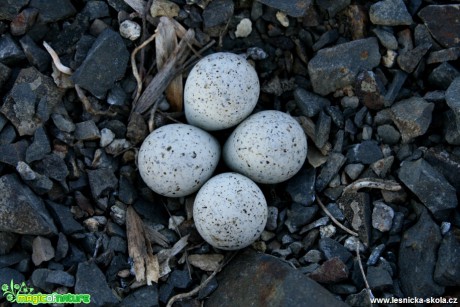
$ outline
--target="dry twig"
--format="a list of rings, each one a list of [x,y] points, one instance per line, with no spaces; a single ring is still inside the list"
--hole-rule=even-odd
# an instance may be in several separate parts
[[[401,185],[394,181],[390,180],[384,180],[376,178],[364,178],[355,181],[346,187],[343,191],[343,193],[357,192],[359,189],[366,188],[372,188],[391,191],[398,191],[402,189]]]
[[[316,197],[318,203],[320,207],[333,222],[339,227],[346,232],[353,236],[354,236],[358,237],[358,233],[355,232],[349,229],[342,224],[336,219],[334,217],[327,209],[318,196],[317,194]]]
[[[359,246],[359,241],[357,241],[356,248],[357,259],[362,276],[365,283],[366,289],[368,292],[370,298],[373,299],[374,297],[370,288],[366,277],[365,274],[361,259],[360,255]]]
[[[85,94],[83,90],[77,85],[75,85],[75,89],[79,98],[87,112],[93,115],[114,116],[118,113],[107,110],[107,111],[96,110],[91,104],[88,98]]]
[[[177,301],[194,296],[195,295],[209,283],[223,268],[236,254],[238,252],[233,252],[235,253],[230,254],[226,260],[222,262],[216,270],[203,282],[198,286],[192,290],[186,293],[184,293],[178,294],[172,297],[171,298],[168,302],[166,306],[170,307]]]

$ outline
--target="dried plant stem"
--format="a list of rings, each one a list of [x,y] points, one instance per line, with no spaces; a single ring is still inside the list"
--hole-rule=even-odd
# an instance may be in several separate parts
[[[79,98],[87,112],[93,115],[116,116],[115,115],[117,114],[115,112],[109,111],[104,111],[96,110],[91,104],[89,100],[86,96],[83,90],[77,85],[75,85],[75,89]]]
[[[156,33],[152,35],[140,45],[134,49],[134,50],[131,55],[131,61],[132,71],[137,83],[137,90],[136,95],[134,99],[134,103],[138,100],[141,94],[142,88],[142,78],[140,77],[138,69],[136,63],[135,58],[138,52],[146,46],[155,39],[156,35]]]
[[[346,232],[353,236],[354,236],[358,237],[358,233],[355,232],[349,229],[339,222],[328,210],[317,195],[316,194],[316,198],[318,203],[320,207],[331,220],[339,227]]]
[[[52,58],[53,62],[58,70],[63,73],[68,75],[72,75],[72,70],[68,67],[62,64],[57,54],[51,46],[45,41],[43,41],[43,45]]]
[[[343,191],[343,193],[356,192],[360,189],[365,188],[371,188],[384,190],[391,191],[398,191],[402,189],[401,185],[394,181],[389,180],[385,180],[374,178],[364,178],[356,181],[347,186]]]
[[[196,294],[208,284],[222,269],[236,254],[238,252],[234,252],[229,256],[227,260],[222,262],[216,270],[203,282],[198,286],[192,290],[186,293],[177,294],[170,299],[167,304],[166,307],[170,307],[177,301],[194,296]]]
[[[365,283],[366,289],[368,292],[370,298],[374,298],[374,297],[368,283],[364,270],[361,259],[360,255],[359,246],[359,240],[356,244],[356,250],[357,258],[359,266],[363,279]]]

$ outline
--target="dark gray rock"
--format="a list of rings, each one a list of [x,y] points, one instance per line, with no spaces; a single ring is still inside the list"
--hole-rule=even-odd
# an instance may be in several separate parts
[[[419,159],[415,161],[404,161],[401,165],[401,167],[398,172],[399,179],[411,190],[430,211],[436,219],[443,220],[448,219],[453,209],[457,207],[458,202],[455,188],[451,186],[444,176],[435,169],[427,162],[423,159]]]
[[[306,206],[310,205],[314,202],[315,198],[315,178],[316,172],[314,168],[302,168],[296,175],[287,182],[286,190],[290,195],[293,201],[297,203],[302,204]]]
[[[343,245],[336,241],[328,237],[324,237],[319,240],[318,245],[319,249],[324,255],[327,260],[332,259],[336,257],[338,257],[343,263],[347,263],[352,257],[352,255]]]
[[[217,289],[209,298],[205,303],[205,306],[252,306],[256,307],[267,306],[335,306],[340,307],[346,305],[338,300],[325,289],[286,263],[272,256],[264,254],[258,254],[252,251],[247,250],[234,258],[217,277],[219,285]]]
[[[26,140],[22,140],[12,144],[8,144],[0,145],[0,162],[2,162],[10,165],[14,167],[16,167],[16,166],[19,161],[23,161],[25,159],[26,151],[28,147],[28,144]]]
[[[85,262],[79,264],[76,275],[75,288],[75,293],[83,293],[91,295],[91,303],[96,306],[109,305],[119,305],[119,299],[114,295],[112,291],[109,287],[107,283],[106,279],[104,275],[99,268],[94,262]]]
[[[321,171],[316,180],[315,187],[316,191],[320,192],[325,189],[334,176],[336,175],[347,159],[342,154],[338,153],[330,153],[325,164],[321,167]]]
[[[367,272],[366,276],[369,284],[370,289],[375,291],[379,291],[381,292],[391,290],[393,287],[393,281],[389,273],[385,269],[378,267],[370,266],[367,268]]]
[[[50,178],[60,182],[65,180],[69,173],[67,166],[63,159],[55,153],[52,153],[47,155],[37,163],[35,165],[35,170],[40,173]]]
[[[159,291],[159,300],[164,303],[167,303],[169,300],[174,294],[174,287],[169,283],[164,283],[160,286]]]
[[[428,51],[431,47],[432,45],[429,43],[426,43],[419,45],[415,48],[403,53],[397,57],[397,61],[400,68],[404,71],[408,73],[412,73],[415,69],[423,57]]]
[[[215,291],[218,287],[218,283],[216,278],[212,278],[208,284],[200,290],[198,295],[198,299],[202,300],[206,298]]]
[[[43,159],[45,155],[51,152],[51,148],[49,140],[43,127],[40,127],[35,131],[33,141],[28,147],[25,154],[25,161],[29,163],[35,161]]]
[[[111,169],[99,169],[95,170],[87,170],[89,182],[92,194],[94,199],[98,199],[106,193],[116,190],[118,183],[118,181]]]
[[[451,109],[454,113],[456,118],[457,128],[460,132],[460,77],[456,77],[458,78],[454,79],[448,88],[445,94],[445,99],[447,104]]]
[[[47,201],[47,206],[57,225],[60,231],[67,235],[85,231],[82,225],[74,219],[74,217],[70,210],[70,208],[64,205],[63,205],[49,201]]]
[[[70,133],[74,131],[75,131],[75,125],[69,117],[69,116],[61,114],[55,113],[54,112],[51,116],[53,122],[58,129],[62,131]]]
[[[7,64],[7,65],[12,64],[16,64],[26,58],[23,52],[12,38],[8,35],[2,35],[0,38],[0,63]]]
[[[367,140],[355,145],[350,148],[347,153],[347,161],[350,163],[357,163],[370,164],[375,162],[383,158],[382,152],[377,142],[371,140]]]
[[[69,244],[67,238],[63,233],[59,233],[57,244],[56,243],[55,258],[53,258],[57,261],[60,261],[66,256],[69,249]]]
[[[46,70],[50,67],[51,58],[49,54],[44,50],[38,47],[34,41],[28,35],[24,35],[19,41],[26,57],[28,59],[29,63],[36,67],[40,72],[44,72]]]
[[[390,26],[407,25],[411,25],[413,22],[412,18],[407,9],[403,0],[384,0],[376,3],[371,6],[369,10],[369,15],[370,19],[373,24]]]
[[[307,224],[312,221],[315,215],[318,210],[318,206],[306,207],[302,204],[296,203],[292,203],[289,211],[288,209],[287,218],[285,224],[291,233],[298,231],[301,227]]]
[[[35,67],[31,67],[21,70],[10,93],[6,98],[4,103],[0,110],[11,122],[21,136],[26,135],[33,135],[36,129],[42,125],[48,119],[52,109],[61,101],[65,90],[57,88],[52,78],[42,74]],[[34,103],[30,103],[32,98]]]
[[[76,18],[74,18],[73,22],[69,25],[63,28],[58,34],[50,43],[51,45],[58,54],[68,54],[73,53],[76,43],[82,38],[85,33],[89,28],[89,19],[86,15],[82,14],[77,14]],[[74,63],[70,63],[73,69],[78,67],[72,64]]]
[[[441,296],[444,292],[444,288],[436,283],[433,278],[436,262],[438,248],[441,242],[441,236],[439,228],[430,216],[426,210],[423,210],[416,224],[404,232],[401,242],[399,252],[399,258],[398,263],[401,286],[404,295],[410,297],[419,297],[421,298]]]
[[[450,48],[437,51],[434,51],[430,53],[427,59],[427,64],[441,63],[451,61],[455,61],[460,58],[460,47],[454,47]]]
[[[33,272],[30,278],[30,280],[35,289],[40,289],[47,292],[47,293],[51,293],[53,291],[54,285],[51,283],[46,282],[47,277],[51,270],[44,268],[38,268],[33,271]]]
[[[329,135],[331,127],[331,119],[325,112],[321,111],[319,114],[318,120],[317,120],[315,128],[315,145],[319,148],[323,148],[329,138]]]
[[[367,266],[371,266],[375,265],[378,261],[382,253],[385,248],[385,244],[381,244],[373,248],[371,253],[366,264]]]
[[[396,50],[398,47],[398,43],[395,37],[392,33],[380,28],[376,28],[371,31],[377,36],[377,37],[382,45],[386,48],[390,50]]]
[[[24,260],[26,260],[30,259],[30,255],[28,254],[24,251],[13,251],[8,254],[4,255],[0,255],[0,268],[8,267],[16,264]]]
[[[377,66],[380,62],[380,56],[377,38],[368,38],[341,44],[333,47],[320,50],[310,61],[308,65],[308,70],[312,83],[313,88],[315,92],[321,95],[326,95],[336,90],[344,87],[353,84],[359,72],[363,70],[369,70]]]
[[[120,304],[123,307],[159,307],[159,299],[158,288],[156,284],[151,286],[145,286],[136,290],[126,297],[123,300]]]
[[[29,2],[29,0],[4,0],[0,2],[0,20],[10,20],[10,21],[18,14],[22,7],[26,6]]]
[[[126,253],[127,251],[127,244],[126,240],[120,237],[116,236],[112,236],[110,239],[108,246],[108,249],[118,253]]]
[[[414,39],[415,45],[417,45],[425,43],[431,43],[433,47],[432,46],[432,50],[439,50],[443,48],[433,39],[427,26],[424,24],[417,24],[417,25],[414,30]]]
[[[346,298],[345,302],[350,306],[370,307],[374,306],[373,305],[370,300],[369,293],[367,289],[362,289],[359,293],[355,294],[351,294]]]
[[[11,74],[11,69],[7,66],[2,63],[0,63],[0,89],[2,88],[5,83],[6,83],[9,78]]]
[[[460,46],[460,21],[458,18],[458,12],[460,9],[460,4],[451,4],[449,5],[429,5],[419,11],[418,15],[423,21],[436,41],[437,41],[443,46],[447,48]]]
[[[14,36],[19,36],[23,35],[31,29],[35,22],[38,14],[38,10],[34,8],[27,8],[23,10],[17,15],[16,15],[10,24],[10,33]]]
[[[330,105],[330,103],[327,99],[310,92],[309,92],[302,88],[299,87],[294,90],[294,95],[295,101],[302,115],[307,117],[311,117],[315,116],[324,108]]]
[[[1,268],[0,271],[0,285],[5,285],[5,284],[9,286],[12,281],[15,284],[20,284],[25,281],[25,278],[23,274],[14,269],[10,268]],[[5,297],[3,290],[0,287],[0,296]],[[11,291],[16,291],[13,289],[8,289]]]
[[[316,3],[318,6],[329,13],[329,17],[332,18],[338,13],[347,7],[352,2],[349,0],[317,0]]]
[[[120,176],[119,187],[119,198],[123,203],[128,204],[133,204],[135,201],[137,197],[137,192],[134,186],[130,180],[125,176]]]
[[[455,114],[450,110],[444,114],[444,119],[445,117],[444,124],[444,135],[445,139],[449,144],[454,145],[460,145],[460,131],[459,131],[457,126]]]
[[[325,47],[326,46],[333,44],[339,37],[339,33],[336,29],[332,29],[322,34],[312,47],[313,51],[317,51]],[[336,1],[335,1],[333,2],[338,2]]]
[[[75,127],[75,135],[76,139],[86,141],[96,140],[100,139],[100,133],[99,128],[98,128],[93,120],[89,120],[87,121],[81,122],[76,124]]]
[[[422,97],[412,97],[411,98],[399,101],[391,107],[393,121],[401,133],[402,141],[406,143],[410,142],[416,137],[424,135],[431,123],[434,104],[426,102]]]
[[[430,74],[428,78],[429,83],[440,89],[446,90],[453,81],[456,78],[460,76],[460,72],[456,68],[450,64],[446,62],[444,62],[434,69]]]
[[[388,87],[384,97],[384,105],[387,107],[391,106],[394,102],[399,94],[408,76],[408,74],[400,70],[396,70],[394,73],[393,78],[389,86]]]
[[[434,280],[439,284],[445,286],[460,286],[460,264],[458,260],[458,256],[460,252],[460,242],[457,236],[457,234],[452,231],[445,235],[442,241],[438,251],[438,257],[434,273]]]
[[[325,284],[331,284],[339,282],[347,279],[349,274],[347,266],[343,262],[340,258],[335,257],[326,261],[318,268],[310,274],[308,276],[317,282]]]
[[[119,34],[109,29],[100,34],[89,51],[86,58],[80,67],[76,70],[72,76],[74,83],[89,91],[96,97],[101,98],[105,96],[106,92],[112,88],[115,82],[123,77],[127,66],[129,55],[123,40]]]
[[[188,271],[189,270],[174,270],[170,275],[168,281],[174,288],[185,289],[189,287],[192,283],[192,280]]]
[[[345,121],[344,116],[339,107],[337,106],[329,106],[325,108],[325,112],[330,116],[332,121],[337,127],[342,128],[344,127],[344,123]]]
[[[432,166],[442,174],[458,192],[460,189],[460,179],[458,175],[460,171],[460,157],[447,151],[440,148],[434,147],[427,150],[424,155],[424,159]]]
[[[31,0],[28,7],[36,8],[39,12],[38,21],[42,23],[46,23],[55,22],[72,16],[76,13],[76,9],[73,6],[70,0],[61,0],[63,1],[57,0],[53,1],[43,0]]]
[[[19,236],[17,234],[9,232],[0,232],[0,255],[4,255],[9,253],[17,241]]]
[[[387,124],[379,126],[378,126],[377,130],[377,134],[378,134],[382,141],[382,143],[390,145],[394,145],[398,143],[400,138],[401,138],[401,134],[391,125]]]
[[[279,10],[284,12],[288,15],[294,17],[302,17],[306,13],[307,9],[311,6],[312,2],[311,0],[291,0],[287,1],[267,0],[261,0],[257,2],[259,2],[264,4],[268,6]]]
[[[229,21],[233,15],[234,9],[234,2],[230,0],[216,0],[209,3],[204,10],[202,16],[203,18],[204,32],[213,37],[219,36],[222,30],[226,28]]]
[[[0,199],[0,231],[12,232],[22,234],[43,235],[56,234],[57,230],[41,199],[37,196],[26,186],[21,183],[17,176],[12,174],[0,176],[0,193],[2,196]],[[29,213],[34,212],[34,214]]]
[[[67,255],[60,263],[67,267],[73,266],[77,266],[78,264],[86,261],[87,259],[86,254],[74,244],[70,243],[69,245],[69,249]]]
[[[45,282],[53,284],[68,287],[73,287],[75,284],[75,277],[72,275],[66,272],[57,270],[52,270],[48,272]]]
[[[87,15],[89,18],[89,20],[95,20],[93,19],[108,17],[109,15],[109,8],[107,4],[103,1],[88,1],[85,6],[81,12],[81,14]]]
[[[337,201],[340,209],[344,212],[346,219],[351,225],[353,230],[357,231],[360,239],[363,244],[368,247],[371,241],[372,226],[371,219],[371,206],[369,196],[368,194],[360,192],[356,193],[350,192],[352,193],[343,193],[341,197]]]

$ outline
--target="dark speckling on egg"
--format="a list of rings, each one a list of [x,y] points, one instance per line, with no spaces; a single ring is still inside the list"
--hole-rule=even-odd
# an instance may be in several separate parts
[[[220,156],[220,146],[215,138],[208,133],[196,127],[184,124],[170,124],[159,128],[153,131],[144,141],[139,151],[138,159],[139,171],[142,178],[147,185],[155,192],[162,195],[172,197],[180,197],[188,195],[198,190],[204,182],[210,178],[214,171],[218,163]]]
[[[223,149],[223,158],[225,162],[232,170],[245,175],[256,182],[271,184],[283,182],[294,176],[301,168],[306,158],[307,152],[307,145],[306,136],[300,125],[289,115],[279,111],[262,111],[251,116],[241,123],[233,132],[227,140]]]
[[[235,173],[223,173],[212,178],[201,188],[196,197],[193,208],[193,214],[196,227],[201,236],[210,244],[215,247],[226,250],[234,250],[243,248],[254,242],[260,235],[264,229],[267,221],[268,213],[267,204],[263,194],[259,187],[250,179],[242,175]]]
[[[184,105],[185,115],[189,124],[196,126],[209,131],[222,130],[236,125],[246,118],[253,110],[257,103],[260,91],[260,86],[257,74],[254,68],[247,62],[245,58],[232,53],[214,53],[200,60],[193,68],[188,76],[185,86],[184,93]]]

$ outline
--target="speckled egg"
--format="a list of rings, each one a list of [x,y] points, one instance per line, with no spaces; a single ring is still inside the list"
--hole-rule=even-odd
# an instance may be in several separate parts
[[[193,215],[195,224],[198,231],[205,241],[217,248],[227,250],[234,250],[243,248],[251,244],[258,239],[265,227],[267,220],[268,213],[267,204],[263,194],[259,187],[250,179],[240,174],[234,173],[223,173],[212,178],[202,186],[195,199],[193,209]]]
[[[283,182],[296,174],[300,169],[305,161],[307,153],[307,143],[306,136],[300,124],[289,115],[279,111],[262,111],[249,117],[238,126],[232,133],[225,143],[223,150],[223,158],[225,162],[231,169],[244,175],[259,183],[271,184]]]
[[[138,165],[140,174],[147,186],[157,193],[169,197],[180,197],[188,195],[198,190],[212,175],[218,163],[220,156],[220,146],[216,139],[207,132],[194,126],[183,124],[169,124],[161,127],[153,131],[144,141],[140,148],[138,156]]]
[[[244,57],[230,53],[221,52],[212,54],[201,59],[193,68],[187,78],[184,91],[184,108],[186,118],[189,124],[202,128],[209,131],[222,130],[236,125],[249,116],[255,107],[258,100],[260,89],[258,77],[255,70]]]

